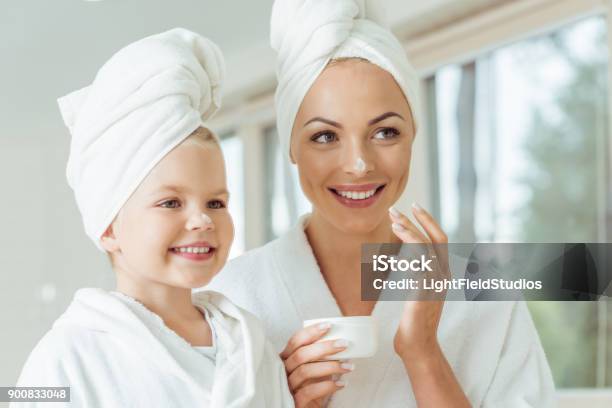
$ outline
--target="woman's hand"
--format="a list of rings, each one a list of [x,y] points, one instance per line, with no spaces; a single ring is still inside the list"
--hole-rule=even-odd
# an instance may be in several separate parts
[[[436,294],[435,300],[412,300],[406,301],[400,323],[394,339],[394,348],[396,352],[404,361],[424,355],[429,355],[438,351],[437,331],[444,303],[444,292]],[[389,214],[392,221],[392,229],[395,234],[404,243],[424,244],[431,255],[435,255],[433,266],[433,272],[427,272],[426,278],[441,279],[451,276],[448,269],[448,254],[446,246],[448,239],[446,235],[431,215],[417,205],[413,205],[412,213],[423,228],[426,235],[405,216],[393,208],[390,209]]]
[[[284,363],[288,378],[289,387],[294,399],[296,407],[301,408],[305,407],[312,408],[323,407],[327,397],[344,387],[345,383],[341,381],[334,381],[332,377],[353,371],[353,364],[345,361],[320,361],[324,358],[346,349],[347,345],[346,340],[333,340],[316,343],[332,326],[328,323],[320,323],[320,324],[307,327],[296,332],[289,340],[285,348],[280,355]]]
[[[438,342],[437,333],[446,293],[445,291],[437,294],[432,300],[421,300],[433,297],[417,295],[416,300],[406,301],[401,319],[394,340],[394,349],[404,363],[418,406],[422,408],[429,407],[470,407],[470,403],[454,374]],[[447,236],[430,214],[418,206],[413,204],[413,214],[427,235],[423,234],[408,218],[394,209],[390,209],[393,232],[405,243],[424,244],[434,262],[431,272],[425,272],[425,278],[444,279],[451,277],[448,264]]]

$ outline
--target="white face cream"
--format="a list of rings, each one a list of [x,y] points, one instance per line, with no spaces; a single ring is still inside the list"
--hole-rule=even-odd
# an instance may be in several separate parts
[[[343,339],[348,341],[348,347],[344,351],[331,355],[323,360],[333,360],[363,358],[371,357],[376,354],[378,343],[378,337],[376,321],[372,316],[352,316],[346,317],[322,318],[303,321],[303,328],[325,322],[331,323],[331,327],[327,333],[320,339],[316,342],[331,340]]]
[[[213,222],[212,220],[207,214],[203,213],[201,215],[203,219],[206,224],[212,224]]]
[[[354,169],[358,172],[364,172],[366,168],[366,164],[365,163],[361,157],[359,157],[357,161],[356,161],[354,165]]]

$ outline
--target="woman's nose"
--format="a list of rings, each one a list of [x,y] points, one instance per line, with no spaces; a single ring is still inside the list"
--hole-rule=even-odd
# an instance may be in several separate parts
[[[192,214],[187,221],[186,225],[186,229],[190,231],[193,230],[197,230],[210,231],[214,230],[214,225],[213,220],[206,214],[201,212],[197,212]]]
[[[374,170],[374,163],[372,157],[369,153],[367,147],[362,145],[360,142],[354,142],[349,145],[344,146],[346,150],[343,154],[343,170],[347,173],[351,174],[357,177],[361,177]]]

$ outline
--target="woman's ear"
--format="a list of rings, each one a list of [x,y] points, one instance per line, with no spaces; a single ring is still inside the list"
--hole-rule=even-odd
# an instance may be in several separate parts
[[[100,240],[102,246],[106,252],[111,253],[118,252],[120,249],[118,241],[114,233],[113,224],[111,224],[106,230],[102,236]]]

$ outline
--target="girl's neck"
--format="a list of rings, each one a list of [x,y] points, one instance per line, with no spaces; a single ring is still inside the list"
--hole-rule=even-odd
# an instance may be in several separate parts
[[[209,346],[213,344],[211,327],[197,307],[193,305],[191,297],[191,289],[175,287],[147,279],[134,274],[130,274],[123,270],[118,269],[116,273],[117,277],[117,285],[116,290],[137,300],[152,312],[158,315],[163,321],[165,325],[193,346]]]
[[[184,322],[202,320],[202,316],[198,309],[193,305],[191,297],[191,289],[187,288],[180,288],[141,278],[122,270],[116,270],[117,281],[116,290],[135,299],[144,305],[148,309],[162,318],[162,319],[168,326],[173,322]]]

